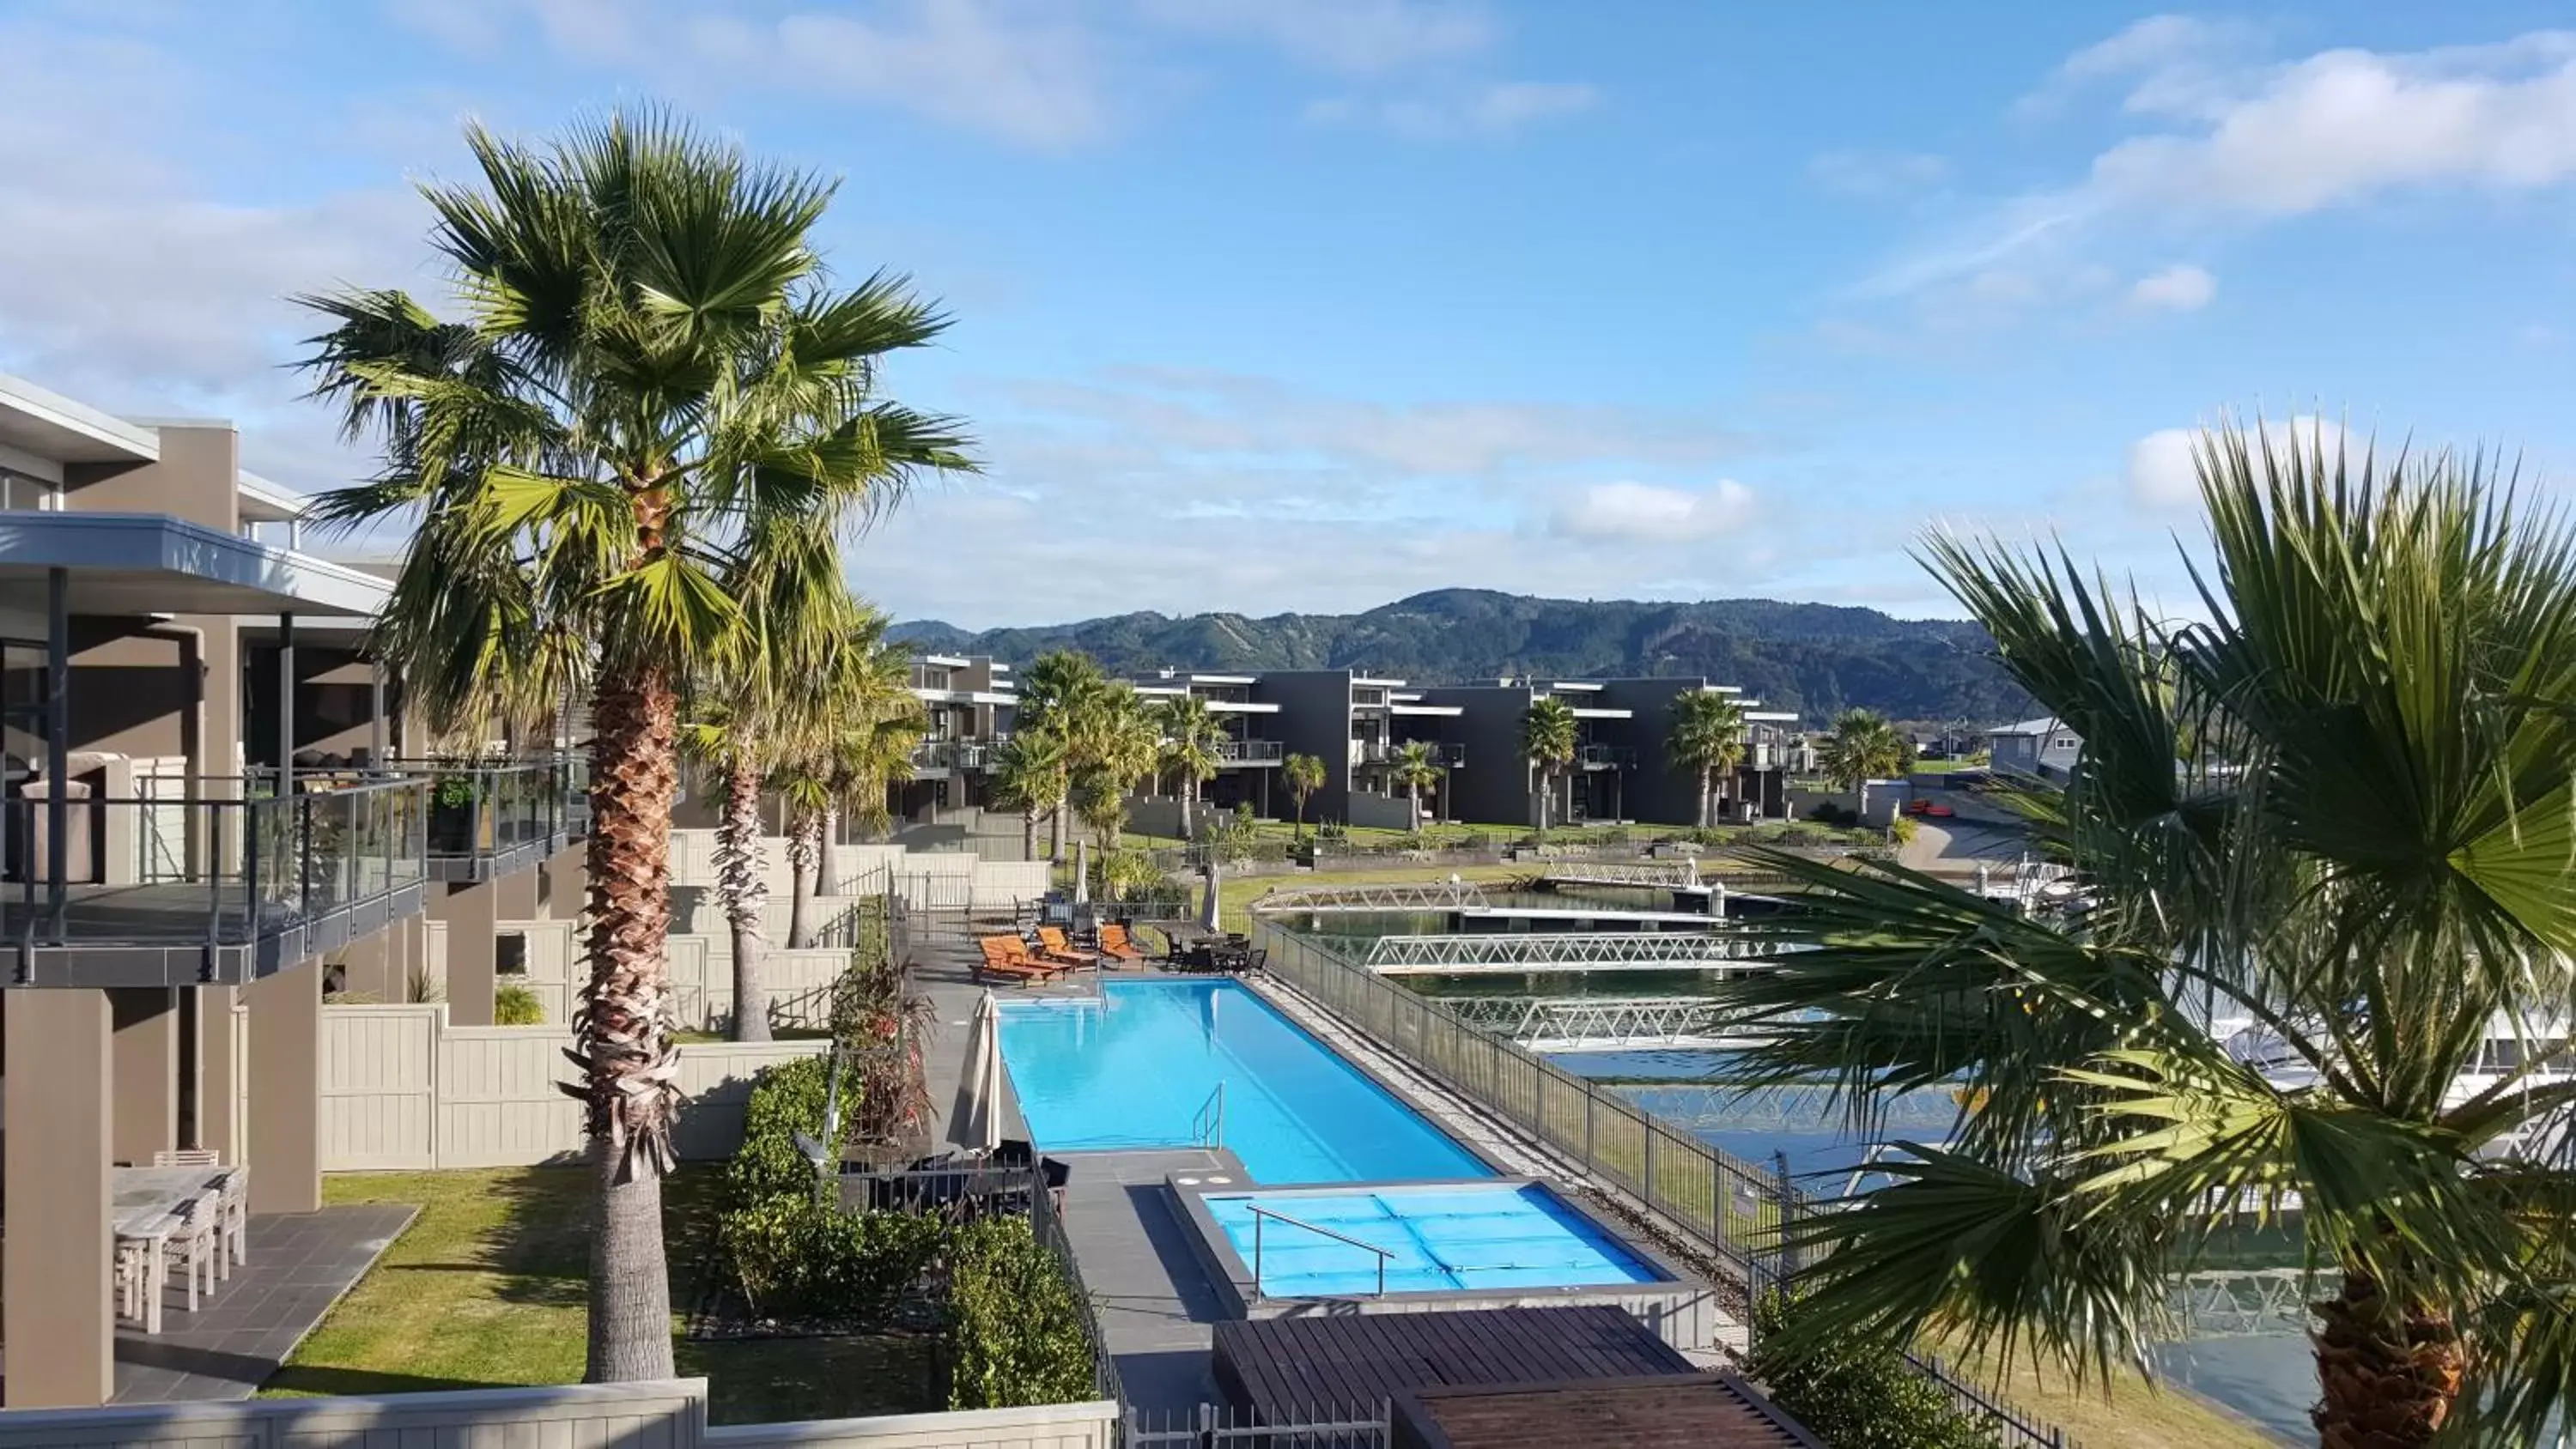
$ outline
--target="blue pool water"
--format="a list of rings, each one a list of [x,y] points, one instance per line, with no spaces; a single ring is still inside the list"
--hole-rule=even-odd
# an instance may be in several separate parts
[[[1220,1082],[1225,1088],[1222,1145],[1234,1152],[1257,1183],[1275,1185],[1487,1177],[1494,1174],[1481,1161],[1237,982],[1209,980],[1108,982],[1099,1003],[1005,1003],[1000,1031],[1003,1058],[1036,1145],[1047,1152],[1198,1146],[1192,1126]]]
[[[1547,1287],[1604,1286],[1660,1281],[1665,1277],[1576,1215],[1543,1186],[1394,1187],[1334,1194],[1210,1195],[1204,1201],[1248,1271],[1255,1261],[1254,1204],[1389,1251],[1384,1284],[1387,1292],[1491,1291]],[[1260,1288],[1267,1297],[1367,1296],[1378,1289],[1378,1258],[1369,1251],[1271,1219],[1261,1226]]]

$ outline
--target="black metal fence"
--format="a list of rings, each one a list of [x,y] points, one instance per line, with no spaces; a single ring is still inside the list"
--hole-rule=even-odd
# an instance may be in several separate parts
[[[1122,1420],[1122,1449],[1219,1449],[1223,1446],[1257,1444],[1277,1449],[1380,1449],[1391,1441],[1391,1410],[1383,1401],[1366,1412],[1311,1408],[1277,1414],[1209,1404],[1161,1413],[1125,1409]]]

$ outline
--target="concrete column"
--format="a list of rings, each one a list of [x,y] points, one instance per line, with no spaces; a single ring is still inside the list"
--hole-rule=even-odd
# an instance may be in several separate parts
[[[6,1350],[5,1407],[92,1407],[105,1403],[114,1391],[111,1207],[113,1057],[110,1007],[105,992],[88,989],[28,989],[13,992],[5,1018],[6,1052],[12,1071],[0,1144],[0,1176],[5,1176],[5,1242],[0,1244],[0,1270],[8,1286],[0,1301],[0,1350]]]
[[[587,841],[576,841],[547,859],[540,868],[540,903],[547,919],[578,920],[587,907]]]
[[[114,988],[107,992],[111,1018],[114,1098],[110,1148],[115,1161],[147,1167],[156,1152],[178,1147],[179,1012],[172,988]]]
[[[492,881],[496,919],[511,921],[527,921],[539,918],[540,872],[539,867],[531,867]]]
[[[394,940],[398,931],[389,927],[351,941],[343,951],[343,990],[349,993],[362,994],[381,1004],[401,1001],[401,979],[394,971]]]
[[[226,1164],[246,1162],[247,1126],[243,1110],[246,1032],[243,1011],[243,988],[229,986],[196,987],[197,1071],[196,1120],[193,1146],[215,1150]]]
[[[457,1026],[488,1026],[493,1024],[497,957],[496,943],[497,899],[492,882],[464,884],[451,883],[432,895],[429,914],[446,923],[447,987],[450,1023]]]
[[[427,946],[427,923],[423,917],[414,915],[393,923],[386,932],[391,944],[388,968],[393,989],[387,1000],[394,1002],[410,1001],[412,984],[417,981],[427,984],[430,974]]]
[[[319,1111],[319,1062],[321,1050],[321,974],[317,957],[254,982],[243,990],[249,1007],[248,1097],[252,1211],[306,1213],[320,1208]]]

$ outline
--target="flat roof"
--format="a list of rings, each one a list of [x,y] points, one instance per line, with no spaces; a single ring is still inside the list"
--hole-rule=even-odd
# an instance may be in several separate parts
[[[1463,716],[1464,706],[1449,705],[1396,704],[1389,706],[1390,713],[1400,716],[1451,717]]]
[[[1193,672],[1188,677],[1192,683],[1201,684],[1250,686],[1258,682],[1257,676],[1233,674],[1201,673]]]
[[[960,668],[971,667],[972,661],[967,657],[932,653],[924,653],[917,656],[919,662],[929,664]]]
[[[66,462],[156,462],[159,457],[159,438],[150,428],[101,412],[10,375],[0,373],[0,441],[42,457]]]
[[[1582,681],[1553,681],[1546,687],[1552,691],[1598,692],[1606,688],[1602,683]]]
[[[1607,708],[1575,707],[1569,712],[1578,719],[1632,719],[1635,715],[1633,710],[1622,708]]]
[[[391,592],[387,581],[362,570],[163,515],[65,512],[0,512],[0,596],[40,610],[45,607],[49,570],[65,570],[70,612],[86,615],[143,616],[159,614],[368,616],[378,612]]]

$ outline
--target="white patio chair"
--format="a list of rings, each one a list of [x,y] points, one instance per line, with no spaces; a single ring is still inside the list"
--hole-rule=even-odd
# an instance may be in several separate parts
[[[248,1169],[236,1167],[227,1171],[218,1182],[224,1193],[225,1214],[222,1229],[229,1253],[222,1265],[223,1276],[228,1278],[231,1265],[247,1263],[247,1193]],[[152,1166],[221,1168],[221,1156],[217,1149],[163,1149],[154,1153]]]
[[[222,1165],[219,1151],[213,1149],[166,1149],[153,1152],[151,1165],[155,1167],[218,1167]]]
[[[115,1236],[114,1277],[122,1316],[141,1325],[147,1334],[158,1335],[162,1329],[162,1290],[165,1283],[169,1242],[178,1225],[177,1219],[168,1214]]]
[[[182,1210],[170,1240],[170,1249],[186,1276],[186,1308],[193,1314],[199,1307],[201,1275],[204,1295],[211,1297],[215,1287],[217,1272],[226,1255],[225,1232],[226,1212],[222,1191],[210,1188]]]

